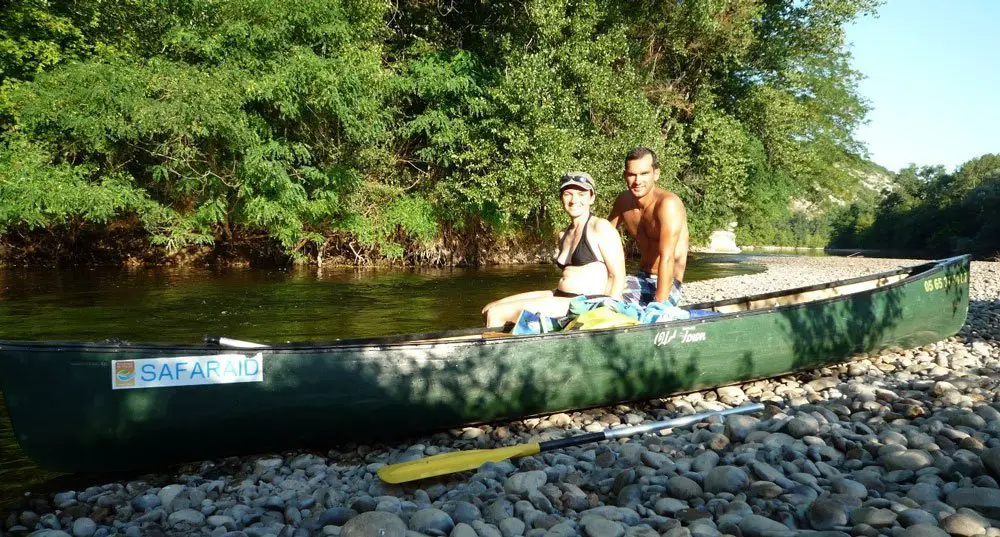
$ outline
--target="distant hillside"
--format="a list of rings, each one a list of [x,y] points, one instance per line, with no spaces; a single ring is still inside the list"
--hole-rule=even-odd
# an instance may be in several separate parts
[[[876,193],[880,193],[886,190],[893,190],[895,186],[893,179],[894,174],[885,168],[869,161],[871,168],[863,170],[858,170],[861,185],[870,190]]]
[[[835,195],[817,184],[817,189],[827,192],[825,201],[830,204],[815,202],[802,197],[792,198],[790,202],[790,208],[793,213],[800,213],[811,218],[816,217],[832,207],[842,207],[857,201],[872,203],[876,201],[885,190],[892,191],[895,187],[893,172],[869,160],[865,160],[858,163],[856,167],[848,173],[857,180],[855,188],[849,190],[849,195]]]
[[[823,214],[832,227],[829,243],[840,247],[893,249],[898,251],[921,252],[928,255],[951,255],[966,253],[987,257],[996,256],[1000,251],[1000,221],[995,216],[996,208],[1000,206],[1000,154],[986,154],[965,162],[952,173],[947,172],[944,166],[909,166],[891,175],[891,183],[887,185],[881,173],[866,173],[851,204],[839,211],[835,209]],[[882,198],[873,188],[892,191]]]

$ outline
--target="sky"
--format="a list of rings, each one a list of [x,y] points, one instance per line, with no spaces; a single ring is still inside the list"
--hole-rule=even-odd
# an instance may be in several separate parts
[[[1000,0],[886,0],[875,16],[862,17],[846,28],[848,45],[854,58],[852,65],[865,76],[857,89],[872,109],[867,116],[868,124],[857,128],[856,137],[867,144],[870,159],[894,172],[912,163],[919,166],[943,164],[949,173],[966,161],[987,153],[1000,153]]]

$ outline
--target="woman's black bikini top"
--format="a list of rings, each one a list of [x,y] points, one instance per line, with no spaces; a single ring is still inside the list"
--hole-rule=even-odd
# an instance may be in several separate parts
[[[587,240],[587,229],[591,215],[590,214],[585,224],[579,241],[576,247],[570,256],[568,264],[564,264],[557,261],[556,264],[561,270],[568,266],[582,266],[599,261],[590,246]]]

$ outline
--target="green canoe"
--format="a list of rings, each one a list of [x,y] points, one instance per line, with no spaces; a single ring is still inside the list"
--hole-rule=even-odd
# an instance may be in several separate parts
[[[965,322],[968,305],[969,257],[961,256],[854,279],[725,301],[692,305],[690,309],[711,309],[722,314],[683,321],[619,328],[519,336],[480,329],[322,343],[298,343],[239,348],[220,342],[185,345],[0,341],[0,384],[18,441],[24,452],[40,466],[65,472],[104,471],[150,468],[169,463],[360,441],[651,398],[773,376],[842,361],[854,354],[891,346],[903,348],[928,344],[955,334]]]

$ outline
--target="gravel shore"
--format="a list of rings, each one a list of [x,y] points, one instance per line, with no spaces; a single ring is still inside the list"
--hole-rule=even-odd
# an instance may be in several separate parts
[[[664,537],[848,537],[1000,537],[1000,377],[1000,262],[972,263],[969,320],[957,336],[922,348],[857,357],[848,363],[800,374],[645,402],[439,433],[402,446],[347,446],[325,453],[296,452],[210,461],[184,467],[178,473],[105,484],[34,498],[0,522],[0,535],[34,535],[52,537],[203,535],[235,537],[378,536],[513,537],[517,536]],[[758,415],[739,415],[664,432],[589,445],[483,466],[479,470],[401,486],[383,484],[374,473],[382,465],[456,449],[492,447],[553,438],[739,405],[749,401],[778,401]],[[684,291],[687,304],[834,280],[919,263],[915,260],[775,256],[756,259],[768,267],[765,273],[690,283]]]

